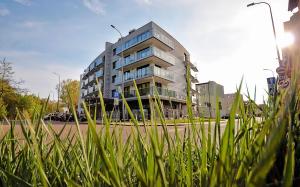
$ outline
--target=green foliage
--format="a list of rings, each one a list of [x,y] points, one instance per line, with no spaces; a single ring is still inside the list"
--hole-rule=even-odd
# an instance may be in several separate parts
[[[0,119],[3,119],[4,116],[10,119],[15,119],[17,115],[17,109],[23,113],[27,113],[29,117],[32,117],[34,113],[40,111],[43,105],[46,101],[45,99],[41,99],[33,94],[27,94],[23,92],[19,87],[20,82],[16,82],[13,78],[14,72],[13,72],[11,63],[5,61],[5,59],[0,62]],[[55,102],[49,102],[44,112],[46,113],[55,112],[54,108]]]
[[[260,186],[271,185],[298,186],[297,180],[300,176],[296,167],[300,164],[297,152],[300,141],[298,110],[299,99],[297,90],[294,86],[288,91],[280,93],[275,102],[264,106],[261,119],[253,115],[259,108],[249,96],[250,102],[245,106],[240,97],[240,85],[229,117],[222,136],[221,128],[220,111],[216,112],[217,116],[216,120],[205,122],[202,118],[194,119],[192,110],[189,110],[189,123],[179,129],[176,122],[173,123],[175,131],[170,131],[163,114],[161,102],[158,94],[149,100],[152,117],[150,121],[143,120],[142,125],[136,120],[123,94],[121,96],[132,122],[130,133],[125,136],[122,127],[111,123],[109,116],[104,112],[103,126],[97,127],[95,120],[91,118],[85,103],[83,103],[88,121],[87,131],[83,133],[76,116],[76,133],[70,131],[66,125],[58,132],[51,124],[47,125],[40,119],[46,108],[48,101],[30,118],[20,111],[17,116],[20,121],[19,125],[11,123],[9,129],[0,140],[0,185],[13,186]],[[22,131],[22,138],[16,137],[15,130],[19,126]],[[103,112],[105,109],[105,104],[100,91],[100,102]],[[240,119],[234,118],[238,110]],[[22,103],[32,102],[33,97],[29,99]],[[75,114],[75,108],[73,104],[71,109]],[[192,107],[190,100],[187,107]],[[71,104],[72,99],[68,91]],[[142,102],[139,96],[137,101]],[[141,102],[138,107],[142,108]],[[282,165],[277,162],[283,161]]]
[[[60,95],[60,99],[61,99],[63,103],[65,103],[68,108],[71,108],[71,103],[68,101],[70,101],[69,97],[71,97],[74,105],[75,105],[75,109],[76,108],[78,104],[79,90],[79,81],[75,80],[67,79],[68,80],[63,80],[61,83]],[[69,93],[68,95],[68,91],[69,89]]]

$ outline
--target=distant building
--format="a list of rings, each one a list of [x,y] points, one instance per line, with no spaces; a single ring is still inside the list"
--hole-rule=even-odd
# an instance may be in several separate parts
[[[235,99],[237,95],[237,93],[230,93],[228,94],[224,94],[224,96],[222,104],[223,105],[222,112],[223,116],[229,116],[230,114],[231,109]],[[241,99],[243,100],[243,96],[240,94]],[[237,111],[238,113],[238,110]]]
[[[207,117],[213,117],[213,119],[216,115],[216,108],[218,104],[218,106],[221,111],[223,107],[222,103],[224,96],[224,87],[221,85],[213,81],[208,81],[208,82],[196,84],[196,89],[199,94],[198,93],[197,106],[197,110],[200,116]],[[218,103],[217,102],[217,97],[218,99]],[[223,113],[220,114],[223,115]]]
[[[133,85],[133,80],[135,80],[143,103],[145,114],[148,118],[150,115],[150,109],[149,98],[153,99],[157,92],[160,97],[166,117],[173,117],[177,118],[186,116],[187,112],[186,100],[187,94],[187,83],[186,79],[187,67],[189,65],[192,71],[198,71],[196,67],[190,60],[189,52],[173,37],[154,22],[150,22],[145,25],[137,29],[131,30],[127,35],[120,39],[115,43],[106,42],[105,46],[105,50],[98,55],[95,60],[91,62],[80,77],[81,83],[81,93],[79,101],[84,101],[93,115],[96,110],[97,119],[102,118],[102,115],[98,93],[99,88],[102,93],[107,111],[118,111],[117,114],[122,114],[122,100],[118,91],[120,88],[130,107],[136,116],[140,116],[140,112],[137,98],[137,94]],[[192,89],[191,90],[192,100],[195,104],[196,91],[193,84],[198,82],[197,77],[191,76]],[[119,105],[116,105],[116,99],[113,98],[119,98]],[[82,111],[82,106],[79,104],[78,111]],[[125,110],[125,118],[129,118],[126,110]]]

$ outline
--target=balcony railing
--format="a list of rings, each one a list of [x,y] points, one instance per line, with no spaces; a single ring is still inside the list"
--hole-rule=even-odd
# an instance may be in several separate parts
[[[157,87],[145,87],[147,88],[138,89],[139,91],[140,96],[153,95],[151,96],[156,95],[156,93],[155,89],[157,90],[157,94],[160,96],[173,97],[175,98],[176,96],[176,92],[174,91],[163,88]],[[136,97],[137,95],[135,90],[129,90],[131,91],[126,91],[124,92],[124,96],[125,98]]]
[[[174,48],[174,42],[166,36],[159,31],[157,30],[153,30],[153,36],[162,42],[166,44],[172,48],[173,50]]]
[[[146,51],[141,54],[142,53],[135,53],[130,55],[130,57],[124,58],[123,57],[123,62],[121,58],[117,61],[116,68],[117,69],[121,68],[122,66],[126,66],[132,64],[149,57],[154,56],[155,56],[173,65],[175,65],[175,58],[171,55],[155,47],[151,47],[150,46],[149,51]]]
[[[161,78],[171,81],[174,81],[174,75],[172,74],[167,70],[159,68],[155,66],[153,67],[148,67],[140,69],[139,70],[128,73],[124,73],[124,82],[127,82],[136,79],[144,78],[152,76],[162,77]],[[119,75],[116,79],[115,84],[119,84],[122,83],[122,77],[120,76]]]
[[[93,82],[91,81],[95,80],[95,75],[93,74],[94,75],[90,75],[88,79],[88,82]]]
[[[126,50],[134,46],[147,40],[152,37],[153,37],[159,40],[167,45],[173,49],[174,49],[174,42],[162,33],[160,31],[153,29],[155,30],[150,30],[140,34],[140,35],[137,36],[132,38],[132,39],[125,41],[124,43],[117,47],[116,52],[118,54],[125,50]]]
[[[95,73],[96,78],[103,76],[103,70],[100,70],[96,72]]]

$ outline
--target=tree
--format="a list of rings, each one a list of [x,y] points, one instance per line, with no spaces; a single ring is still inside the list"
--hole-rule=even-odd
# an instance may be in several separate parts
[[[14,73],[14,72],[12,69],[12,63],[6,61],[6,58],[5,58],[1,61],[0,62],[0,98],[4,97],[2,96],[4,95],[12,92],[13,91],[21,92],[26,90],[20,89],[19,85],[20,86],[21,85],[23,81],[15,81],[13,77]]]
[[[68,108],[70,109],[73,103],[75,107],[78,105],[79,89],[80,84],[79,81],[70,79],[66,79],[68,80],[63,80],[61,83],[60,95],[60,99],[61,99],[63,103],[65,103]],[[72,104],[70,103],[70,99],[68,95],[68,91],[73,102]]]
[[[7,116],[6,106],[2,98],[0,98],[0,119],[1,119],[5,116]]]

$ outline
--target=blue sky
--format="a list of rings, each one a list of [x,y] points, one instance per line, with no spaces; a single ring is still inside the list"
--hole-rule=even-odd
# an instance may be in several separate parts
[[[80,74],[103,49],[106,41],[115,42],[118,38],[118,34],[108,26],[113,23],[125,34],[131,29],[139,27],[153,20],[175,37],[190,52],[192,61],[196,62],[199,70],[198,79],[202,82],[213,80],[223,85],[226,93],[234,92],[243,75],[245,80],[252,93],[257,85],[258,99],[260,103],[267,87],[266,78],[272,74],[262,70],[268,68],[275,70],[277,66],[276,56],[267,6],[258,6],[249,8],[245,6],[252,1],[242,0],[212,0],[208,1],[200,0],[50,0],[0,0],[0,58],[6,57],[8,61],[12,62],[17,78],[25,81],[24,86],[34,93],[44,97],[55,94],[55,86],[57,82],[57,78],[52,72],[61,74],[62,79],[79,79]],[[283,32],[281,23],[287,20],[290,15],[287,11],[287,0],[271,0],[277,29],[280,36]]]

